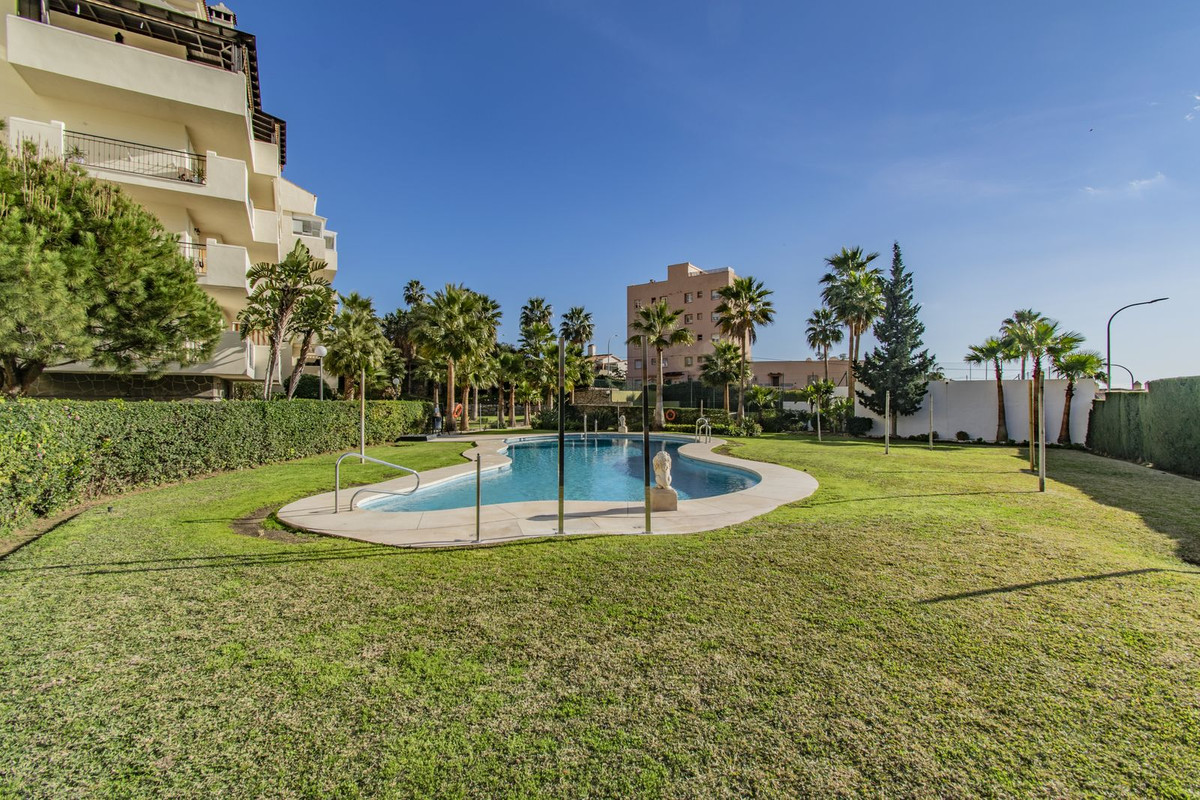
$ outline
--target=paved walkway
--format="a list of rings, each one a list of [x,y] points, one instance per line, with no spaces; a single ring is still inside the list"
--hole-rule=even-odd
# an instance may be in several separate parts
[[[299,529],[373,543],[413,547],[442,547],[497,543],[558,534],[557,501],[521,502],[482,506],[480,536],[476,539],[474,507],[425,512],[383,512],[349,508],[353,495],[365,487],[354,487],[340,491],[338,514],[333,513],[334,492],[327,492],[289,504],[276,513],[280,521]],[[808,473],[773,464],[737,459],[712,451],[725,441],[713,438],[710,443],[693,442],[680,447],[681,456],[732,466],[758,474],[761,482],[743,491],[701,499],[679,501],[677,511],[653,513],[651,528],[654,534],[676,534],[706,531],[740,523],[811,495],[819,485]],[[569,500],[565,505],[565,534],[646,534],[643,504]],[[523,437],[493,435],[463,438],[477,445],[464,453],[470,462],[420,473],[422,487],[474,472],[476,454],[481,454],[483,470],[496,470],[510,463],[503,452],[506,440]],[[392,492],[410,490],[416,480],[410,475],[370,486]]]

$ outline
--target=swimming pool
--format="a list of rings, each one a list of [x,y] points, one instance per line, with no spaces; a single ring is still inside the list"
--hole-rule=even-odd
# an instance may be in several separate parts
[[[644,497],[642,437],[590,437],[585,440],[576,436],[567,439],[565,447],[565,499],[641,503]],[[512,464],[483,474],[481,493],[483,505],[557,499],[557,437],[541,439],[516,440],[506,443],[506,452]],[[691,459],[679,454],[679,449],[687,440],[654,437],[651,441],[651,455],[665,450],[672,458],[672,484],[681,500],[711,497],[750,488],[759,482],[758,476],[746,470]],[[475,506],[475,475],[469,474],[421,489],[404,497],[388,496],[363,500],[357,506],[365,510],[397,512],[445,510]]]

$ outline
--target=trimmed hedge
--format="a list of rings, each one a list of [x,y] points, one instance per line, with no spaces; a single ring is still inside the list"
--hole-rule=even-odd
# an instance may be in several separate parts
[[[1200,477],[1200,377],[1183,377],[1152,381],[1147,392],[1112,392],[1103,400],[1095,400],[1089,420],[1087,447],[1097,453],[1150,464],[1159,469]]]
[[[325,401],[232,401],[207,403],[21,400],[0,403],[0,535],[33,516],[47,515],[90,497],[222,471],[240,469],[358,446],[358,404]],[[424,432],[431,427],[432,406],[423,402],[367,401],[367,439],[370,444],[389,442],[404,434]]]

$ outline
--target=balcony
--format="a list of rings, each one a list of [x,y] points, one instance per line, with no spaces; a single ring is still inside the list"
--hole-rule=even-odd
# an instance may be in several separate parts
[[[207,249],[204,244],[189,242],[180,242],[179,246],[182,253],[192,264],[198,279],[207,275]]]
[[[180,374],[207,375],[232,379],[254,378],[253,350],[255,346],[250,342],[242,340],[239,333],[232,331],[222,333],[217,346],[210,360],[200,364],[186,366],[172,371]]]
[[[66,130],[63,135],[63,153],[68,162],[135,175],[152,177],[199,185],[205,185],[207,176],[207,159],[205,155],[183,150],[175,150],[123,140]]]
[[[205,252],[205,269],[203,273],[197,273],[199,283],[207,287],[237,290],[231,296],[238,299],[244,298],[250,288],[247,279],[247,274],[250,264],[248,253],[245,247],[218,243],[210,240],[207,245],[202,246]]]

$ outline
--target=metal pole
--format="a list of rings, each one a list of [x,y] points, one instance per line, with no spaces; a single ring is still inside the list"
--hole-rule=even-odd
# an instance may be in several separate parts
[[[821,398],[818,396],[816,405],[817,427],[818,442],[822,442],[821,417]]]
[[[651,508],[651,482],[650,473],[651,467],[649,421],[649,405],[648,392],[649,388],[647,371],[648,357],[648,345],[647,338],[644,334],[641,338],[642,350],[642,384],[643,388],[642,403],[643,451],[644,487],[644,504],[645,526],[646,532],[650,533],[652,529]]]
[[[323,371],[323,357],[319,359],[319,400],[323,401],[324,378]]]
[[[929,414],[929,447],[931,450],[934,448],[933,437],[934,430],[933,425],[933,396],[931,386],[928,390]]]
[[[564,338],[560,336],[558,352],[558,408],[559,412],[558,433],[558,533],[565,533],[565,510],[564,506],[565,492],[565,352],[566,343]]]
[[[481,540],[481,454],[477,453],[476,460],[476,496],[475,500],[476,508],[476,535],[475,540],[478,544]]]
[[[582,438],[586,443],[588,431],[587,422],[587,414],[585,410],[583,413],[583,429]]]
[[[359,386],[360,402],[360,457],[360,463],[365,465],[365,395],[366,391],[365,378],[365,368],[360,371],[360,382]]]
[[[891,425],[890,402],[890,390],[885,391],[885,455],[890,454],[890,431]]]
[[[1108,383],[1108,387],[1111,388],[1112,382],[1111,337],[1111,327],[1113,318],[1122,311],[1128,308],[1136,306],[1152,304],[1170,299],[1167,296],[1149,301],[1145,301],[1129,304],[1118,309],[1110,316],[1107,324],[1106,337],[1106,375]]]
[[[1039,439],[1039,457],[1038,461],[1039,481],[1039,492],[1045,492],[1045,420],[1044,397],[1044,380],[1038,380],[1037,396]]]

